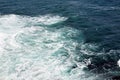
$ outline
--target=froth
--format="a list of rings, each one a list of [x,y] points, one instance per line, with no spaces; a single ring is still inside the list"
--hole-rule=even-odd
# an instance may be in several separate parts
[[[80,62],[79,63],[74,59],[77,55],[76,51],[76,47],[80,44],[74,39],[79,35],[81,42],[81,44],[84,40],[82,36],[82,32],[76,29],[69,27],[62,27],[58,29],[53,30],[49,29],[53,27],[48,27],[48,25],[56,24],[66,20],[68,18],[57,16],[53,16],[49,15],[36,17],[23,16],[15,15],[6,15],[0,17],[0,48],[1,52],[0,59],[0,79],[5,80],[80,80],[84,77],[86,79],[85,75],[86,73],[84,70],[85,66],[86,68],[86,63]]]

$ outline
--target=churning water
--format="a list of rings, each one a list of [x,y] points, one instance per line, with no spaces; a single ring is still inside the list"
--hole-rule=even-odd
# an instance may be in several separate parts
[[[106,0],[103,0],[96,2],[96,0],[88,1],[90,0],[79,0],[81,1],[73,0],[60,1],[48,0],[44,0],[38,1],[40,0],[22,1],[16,0],[16,3],[12,0],[0,0],[0,14],[1,12],[0,19],[0,80],[96,80],[113,79],[120,76],[120,45],[120,29],[119,25],[120,18],[119,14],[120,10],[118,3],[120,3],[120,1],[116,1],[110,2]]]
[[[14,15],[5,15],[0,17],[0,66],[0,79],[3,80],[52,80],[70,80],[77,79],[81,78],[79,76],[84,74],[86,73],[82,70],[87,65],[83,63],[79,63],[73,58],[77,58],[76,53],[76,48],[79,44],[75,39],[71,39],[77,37],[77,35],[81,35],[81,45],[82,45],[82,41],[84,41],[84,39],[81,31],[79,31],[73,28],[68,27],[64,27],[57,29],[52,29],[51,25],[57,24],[62,22],[66,20],[67,18],[62,17],[58,16],[50,16],[50,15],[35,17],[22,16]]]

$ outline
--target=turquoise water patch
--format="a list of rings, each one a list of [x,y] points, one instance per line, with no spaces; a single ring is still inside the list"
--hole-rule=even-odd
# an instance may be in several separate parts
[[[85,38],[83,33],[82,30],[78,30],[72,27],[67,26],[57,27],[56,29],[55,25],[59,26],[63,22],[67,20],[68,18],[57,16],[48,15],[33,17],[27,16],[23,16],[12,14],[10,15],[1,15],[0,18],[0,70],[0,79],[5,80],[82,80],[96,80],[96,78],[103,79],[103,77],[98,77],[105,74],[103,74],[96,73],[93,72],[99,70],[99,66],[102,62],[109,61],[108,57],[112,54],[109,53],[105,55],[103,52],[97,52],[97,50],[100,47],[95,44],[85,43]],[[116,60],[119,59],[117,56]],[[104,69],[104,64],[103,67]]]
[[[74,59],[76,51],[76,47],[77,47],[79,43],[77,42],[75,38],[79,35],[82,44],[84,40],[82,32],[70,27],[66,27],[64,26],[58,29],[53,30],[49,29],[53,26],[48,26],[51,25],[59,23],[64,21],[68,18],[57,16],[52,16],[48,15],[36,17],[22,16],[11,14],[13,15],[5,15],[0,17],[0,29],[1,27],[0,34],[0,46],[1,51],[0,60],[0,65],[1,63],[0,72],[0,79],[5,80],[52,80],[50,79],[57,80],[73,80],[74,77],[78,78],[80,74],[85,74],[85,73],[82,69],[85,64],[78,63],[82,65],[82,66],[77,67],[77,63]],[[79,72],[75,71],[79,69]]]

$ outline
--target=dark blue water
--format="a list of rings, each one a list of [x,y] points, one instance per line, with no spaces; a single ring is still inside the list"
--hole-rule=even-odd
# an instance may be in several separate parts
[[[70,37],[70,39],[75,40],[72,42],[77,42],[79,45],[76,46],[74,54],[77,54],[75,55],[80,56],[80,59],[75,59],[75,61],[79,62],[85,62],[86,59],[90,59],[91,63],[86,66],[85,71],[87,71],[94,74],[100,75],[105,78],[105,79],[109,77],[110,78],[116,75],[118,76],[120,69],[118,65],[117,66],[117,62],[120,58],[120,10],[120,1],[118,0],[0,0],[0,11],[1,17],[6,15],[10,15],[12,14],[20,16],[28,16],[33,17],[44,16],[49,14],[52,16],[59,16],[67,18],[67,20],[61,22],[53,25],[50,25],[50,31],[59,29],[64,26],[65,27],[69,27],[82,32],[84,39],[82,42],[82,44],[86,45],[83,47],[86,48],[81,50],[81,34],[79,34],[76,36]],[[74,78],[71,80],[79,80],[79,78]],[[81,52],[85,50],[86,52],[87,50],[87,54],[86,54],[83,52]],[[91,80],[86,78],[82,80]],[[47,79],[44,78],[40,80],[47,80]],[[67,31],[69,28],[64,31],[64,32],[68,32]],[[1,21],[0,27],[2,26],[2,22]],[[66,79],[58,79],[61,80],[68,80]],[[99,80],[99,77],[96,79],[94,80]],[[17,77],[16,79],[12,79],[14,80],[18,80]],[[11,79],[4,79],[7,80],[13,80]],[[48,80],[52,80],[54,80],[52,78]],[[9,18],[11,16],[8,16],[8,20]],[[6,23],[7,25],[7,21],[6,19]],[[1,71],[0,74],[1,75],[2,75]],[[40,79],[36,79],[34,80],[38,80]],[[92,47],[90,46],[91,44],[92,46]],[[8,21],[9,22],[11,19]],[[75,32],[74,30],[73,33]],[[74,67],[75,68],[78,66]],[[23,79],[26,80],[28,79]]]

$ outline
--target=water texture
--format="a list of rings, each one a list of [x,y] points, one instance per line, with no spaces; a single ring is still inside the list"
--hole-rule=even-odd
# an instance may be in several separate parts
[[[120,1],[104,0],[96,1],[98,0],[65,0],[67,1],[59,0],[15,0],[17,1],[11,0],[0,0],[0,58],[0,80],[101,80],[112,79],[116,78],[120,76],[120,30]]]

